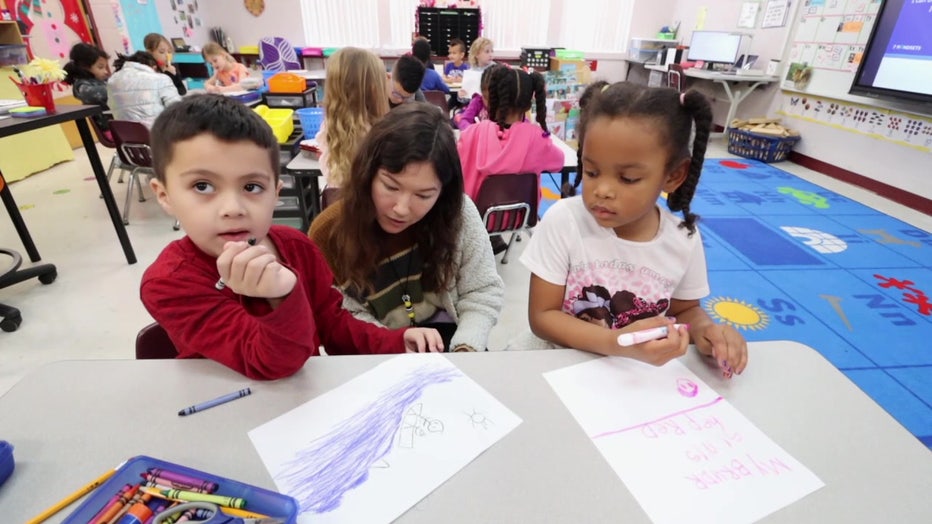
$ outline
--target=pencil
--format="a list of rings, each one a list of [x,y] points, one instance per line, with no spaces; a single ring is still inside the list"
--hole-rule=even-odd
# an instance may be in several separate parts
[[[117,472],[115,469],[111,469],[93,481],[74,492],[26,523],[29,524],[37,524],[43,522],[73,503],[85,495],[89,493],[101,485]]]

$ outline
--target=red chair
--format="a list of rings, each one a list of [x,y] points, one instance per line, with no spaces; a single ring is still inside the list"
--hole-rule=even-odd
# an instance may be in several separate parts
[[[679,92],[683,92],[684,88],[684,81],[683,83],[684,74],[683,67],[678,64],[668,64],[668,71],[666,77],[666,86],[674,89]]]
[[[336,187],[329,187],[322,190],[320,200],[321,198],[321,205],[320,209],[322,211],[337,201],[341,198],[341,192],[340,188]]]
[[[150,137],[149,130],[146,126],[138,122],[119,120],[112,120],[110,124],[110,131],[117,148],[117,152],[122,162],[132,168],[126,195],[123,213],[123,224],[129,225],[128,217],[132,194],[135,186],[139,191],[138,200],[142,203],[145,199],[142,183],[140,179],[140,171],[150,177],[154,175],[151,151],[149,144]],[[180,230],[180,223],[176,220],[173,226],[174,230]]]
[[[136,338],[135,351],[136,359],[172,359],[177,358],[178,353],[164,328],[157,323],[153,323],[141,329]]]
[[[104,147],[116,150],[117,146],[113,139],[110,131],[102,129],[97,118],[87,118],[95,132],[99,143]],[[107,172],[107,179],[110,180],[114,169],[120,169],[121,173],[118,179],[118,183],[123,183],[123,171],[132,169],[133,167],[123,162],[119,154],[114,154]]]
[[[450,95],[438,90],[425,90],[423,93],[427,101],[441,109],[445,115],[450,116],[450,110],[447,98]]]
[[[476,199],[476,204],[490,237],[512,233],[501,262],[507,265],[509,252],[514,241],[520,241],[520,232],[525,231],[531,234],[530,228],[536,225],[538,218],[539,188],[539,176],[534,173],[491,175],[483,181]]]

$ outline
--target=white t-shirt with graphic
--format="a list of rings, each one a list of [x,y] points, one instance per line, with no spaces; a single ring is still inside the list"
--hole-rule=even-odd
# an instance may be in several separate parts
[[[611,228],[601,227],[586,209],[581,197],[561,199],[551,207],[535,230],[527,247],[521,257],[521,262],[533,273],[547,282],[566,287],[562,311],[605,327],[620,328],[640,319],[663,314],[669,307],[670,299],[697,300],[709,294],[706,260],[699,231],[689,237],[687,229],[678,227],[682,219],[661,208],[660,226],[656,236],[648,242],[633,242],[619,238]]]

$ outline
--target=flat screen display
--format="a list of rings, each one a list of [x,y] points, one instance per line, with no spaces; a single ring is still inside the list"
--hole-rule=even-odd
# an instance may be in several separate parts
[[[932,102],[932,0],[887,0],[882,5],[875,25],[849,92],[856,95],[926,102]]]
[[[691,40],[687,55],[688,61],[699,61],[732,64],[736,62],[741,42],[741,34],[735,33],[711,31],[693,31]]]

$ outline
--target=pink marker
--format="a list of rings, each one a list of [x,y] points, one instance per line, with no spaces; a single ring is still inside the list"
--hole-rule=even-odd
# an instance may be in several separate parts
[[[661,326],[663,327],[651,328],[634,332],[620,334],[617,339],[618,344],[625,347],[641,343],[666,337],[669,331],[667,326]],[[686,327],[688,330],[689,324],[673,324],[673,328],[678,330],[681,327]]]

